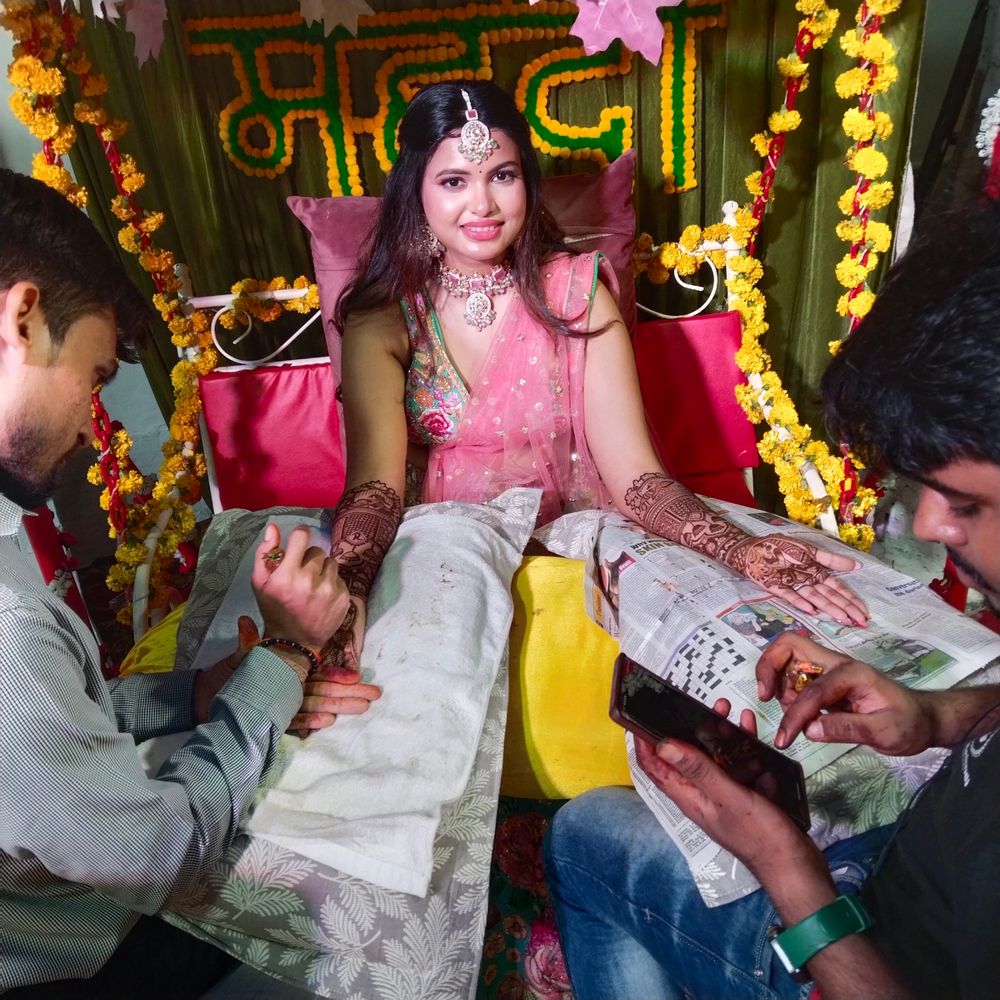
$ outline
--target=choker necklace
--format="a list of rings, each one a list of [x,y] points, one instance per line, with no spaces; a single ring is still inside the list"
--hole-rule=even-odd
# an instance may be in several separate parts
[[[510,270],[505,264],[498,264],[487,274],[476,273],[464,274],[454,269],[446,267],[443,260],[438,260],[437,281],[449,295],[467,299],[464,311],[464,320],[481,332],[497,318],[490,295],[504,293],[513,286],[513,278]]]

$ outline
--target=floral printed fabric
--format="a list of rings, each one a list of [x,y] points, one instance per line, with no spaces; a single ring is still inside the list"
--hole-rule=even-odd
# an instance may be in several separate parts
[[[459,419],[468,399],[468,391],[446,352],[437,316],[426,307],[423,296],[417,295],[412,305],[404,301],[402,306],[411,348],[411,361],[406,382],[404,402],[410,436],[416,443],[430,446],[445,443],[456,434]],[[417,312],[424,321],[418,323]]]
[[[491,695],[477,757],[463,795],[444,809],[435,844],[431,891],[426,899],[383,889],[264,841],[241,833],[195,895],[161,914],[166,920],[216,945],[252,967],[321,996],[353,1000],[467,1000],[474,992],[482,954],[491,846],[494,832],[507,706],[507,664],[505,655]],[[316,517],[321,511],[274,507],[262,512],[228,511],[216,516],[202,544],[199,571],[178,637],[177,669],[188,669],[245,552],[269,517],[285,513]]]
[[[542,859],[542,843],[548,823],[562,802],[501,798],[490,879],[490,905],[487,913],[485,941],[477,995],[478,1000],[573,1000],[545,881]]]

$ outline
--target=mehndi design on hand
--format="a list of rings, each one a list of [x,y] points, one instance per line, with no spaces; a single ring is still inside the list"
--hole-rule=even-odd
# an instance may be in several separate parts
[[[402,515],[402,502],[398,493],[382,481],[370,481],[345,492],[337,506],[332,525],[331,556],[338,564],[341,574],[352,596],[366,599],[377,571],[396,533]]]

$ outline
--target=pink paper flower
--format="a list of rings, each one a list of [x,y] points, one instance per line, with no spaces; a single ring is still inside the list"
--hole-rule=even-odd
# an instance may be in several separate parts
[[[634,52],[639,52],[649,61],[654,64],[658,63],[662,52],[664,30],[656,12],[658,7],[669,6],[678,6],[681,0],[577,0],[579,13],[571,29],[572,34],[581,39],[586,53],[591,54],[604,51],[617,39]]]

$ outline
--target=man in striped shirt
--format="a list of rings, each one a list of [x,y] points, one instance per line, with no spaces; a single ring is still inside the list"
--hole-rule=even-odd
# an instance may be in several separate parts
[[[305,528],[290,533],[280,564],[272,558],[281,541],[273,526],[257,553],[252,579],[265,624],[265,646],[204,673],[160,674],[104,682],[95,638],[70,609],[44,586],[16,540],[23,511],[46,501],[69,454],[89,443],[91,388],[112,378],[120,360],[134,360],[148,323],[150,310],[88,220],[59,194],[30,178],[0,170],[0,992],[13,997],[197,996],[233,963],[224,954],[151,916],[195,885],[229,845],[274,755],[278,740],[302,705],[303,687],[314,653],[340,625],[349,605],[348,593],[327,553],[309,546]],[[192,737],[149,778],[138,760],[136,741],[197,726]]]

